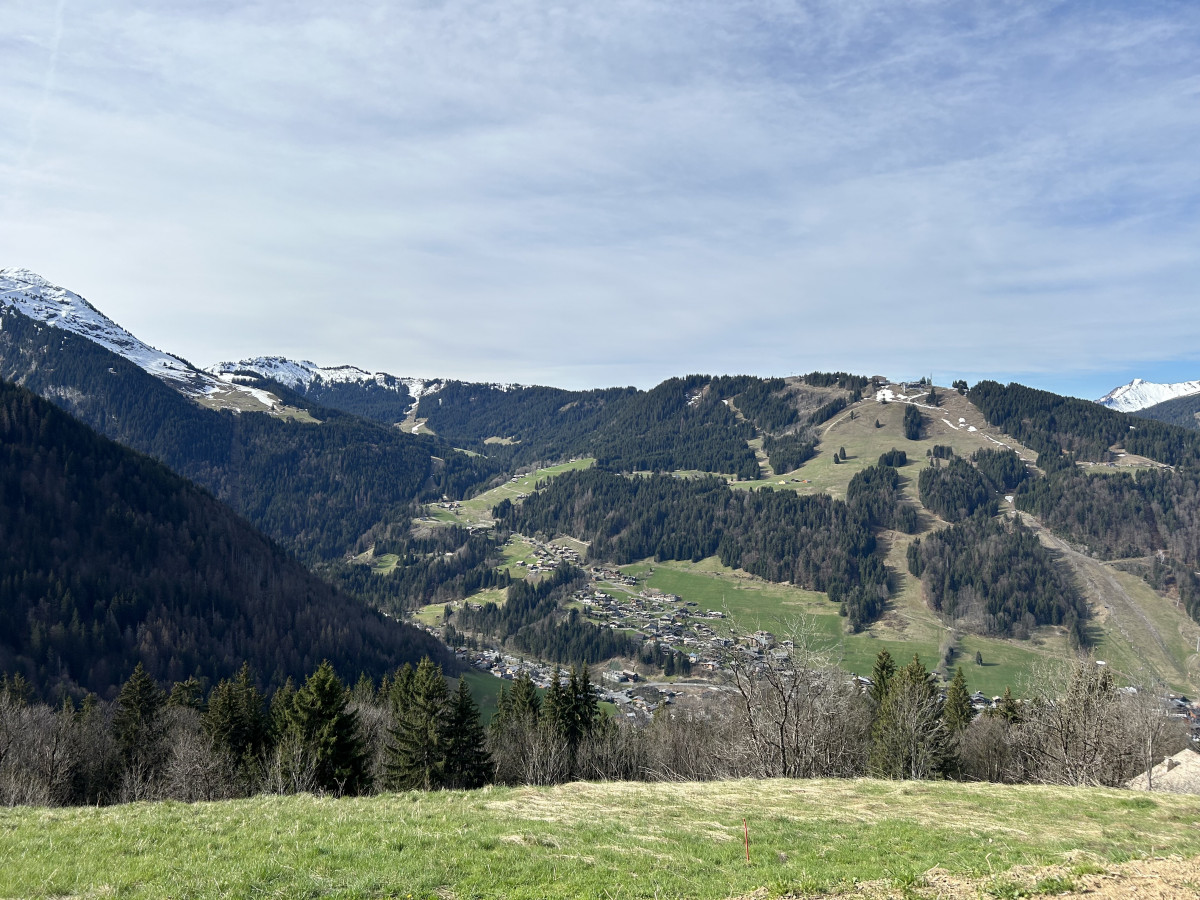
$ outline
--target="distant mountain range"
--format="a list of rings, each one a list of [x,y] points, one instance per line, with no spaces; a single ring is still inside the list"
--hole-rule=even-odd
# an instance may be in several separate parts
[[[1102,405],[1121,412],[1136,412],[1178,398],[1200,393],[1200,381],[1190,381],[1167,384],[1150,382],[1136,378],[1127,384],[1115,388],[1097,401]]]
[[[360,598],[401,617],[424,603],[460,600],[494,584],[509,527],[523,534],[589,539],[599,561],[728,559],[746,571],[826,592],[832,614],[846,616],[850,633],[892,628],[883,612],[998,640],[1040,633],[1062,645],[1109,639],[1139,620],[1138,586],[1106,595],[1093,585],[1113,585],[1103,560],[1120,561],[1120,574],[1149,579],[1175,629],[1200,616],[1199,434],[1147,419],[1195,425],[1194,414],[1167,420],[1165,410],[1200,401],[1200,383],[1157,385],[1137,379],[1097,403],[983,381],[964,393],[923,384],[914,392],[846,372],[815,372],[787,378],[697,375],[669,379],[649,390],[619,387],[583,391],[408,377],[271,356],[227,362],[203,369],[139,341],[79,296],[23,269],[0,270],[0,376],[41,396],[105,436],[151,456],[205,489],[297,557]],[[512,605],[500,642],[509,651],[568,654],[594,642],[593,626],[549,600],[536,606]],[[586,457],[596,472],[538,487],[556,506],[522,512],[484,500],[520,473]],[[1087,606],[1057,603],[1064,560],[1045,555],[1011,515],[970,517],[975,509],[1016,511],[1060,540],[1088,587]],[[1154,658],[1155,669],[1181,685],[1193,678],[1179,648],[1156,633],[1128,639],[1128,659]],[[779,538],[808,528],[805,570]],[[1116,603],[1126,618],[1113,627],[1087,611]],[[450,511],[469,498],[484,516],[466,521]],[[901,555],[886,558],[873,543],[884,530]],[[23,660],[43,652],[43,635],[31,632]],[[59,557],[57,580],[68,581],[71,563]],[[43,653],[40,671],[52,681],[53,659]],[[180,571],[178,554],[157,568]],[[499,529],[484,532],[495,508]],[[62,488],[54,501],[83,489]],[[71,559],[94,555],[87,545]],[[781,489],[802,501],[772,496]]]

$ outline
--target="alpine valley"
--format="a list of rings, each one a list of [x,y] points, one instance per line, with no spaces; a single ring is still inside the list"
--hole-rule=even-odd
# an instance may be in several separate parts
[[[965,660],[972,686],[990,694],[1018,688],[1029,672],[1088,647],[1121,678],[1193,693],[1200,684],[1200,433],[1145,416],[1195,395],[1194,384],[1159,386],[1136,382],[1095,403],[993,382],[945,387],[835,372],[783,378],[689,375],[647,389],[580,390],[407,377],[266,356],[199,368],[139,341],[78,295],[23,269],[0,269],[0,372],[4,385],[4,532],[11,548],[1,586],[0,671],[19,671],[44,697],[65,690],[111,696],[140,651],[159,679],[224,677],[243,660],[274,684],[327,656],[347,674],[372,673],[431,652],[451,670],[470,664],[507,675],[518,657],[539,673],[555,662],[699,678],[716,670],[729,631],[773,633],[799,617],[826,637],[848,671],[867,672],[880,649],[931,661],[946,676]],[[261,630],[268,619],[277,626],[286,603],[291,657],[281,657]],[[137,523],[142,550],[132,554],[115,536],[118,522]]]

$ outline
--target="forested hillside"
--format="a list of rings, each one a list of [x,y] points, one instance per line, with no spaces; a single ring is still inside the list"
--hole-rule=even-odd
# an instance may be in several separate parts
[[[1015,492],[1015,506],[1039,518],[1057,534],[1105,560],[1160,554],[1158,587],[1174,587],[1188,613],[1200,622],[1200,588],[1194,572],[1200,564],[1200,434],[1190,430],[1109,410],[1096,404],[1018,386],[984,382],[972,389],[969,397],[995,425],[1020,434],[1023,441],[1040,451],[1038,461],[1046,476],[1025,480]],[[1075,465],[1076,459],[1108,463],[1120,452],[1138,455],[1161,464],[1127,471]]]
[[[195,675],[214,680],[232,675],[246,660],[271,684],[306,674],[327,658],[345,672],[365,671],[378,677],[404,660],[445,656],[438,643],[422,633],[372,611],[318,579],[218,501],[153,460],[111,442],[24,389],[0,381],[0,573],[0,672],[20,673],[42,693],[94,691],[109,696],[139,661],[159,680],[176,681]]]
[[[646,392],[623,388],[578,392],[542,387],[502,387],[451,382],[435,394],[423,397],[416,413],[437,433],[456,444],[520,465],[572,456],[593,456],[599,467],[620,471],[658,471],[693,470],[734,475],[743,479],[757,479],[760,469],[748,441],[761,432],[778,441],[771,446],[782,467],[794,467],[811,455],[813,439],[803,432],[817,410],[832,406],[840,410],[866,380],[837,373],[803,389],[779,379],[763,379],[746,376],[672,378]]]
[[[874,551],[873,526],[891,527],[899,504],[893,478],[864,479],[848,503],[823,494],[804,496],[785,491],[735,492],[717,478],[686,479],[662,475],[631,478],[595,469],[565,474],[517,507],[506,501],[496,508],[497,519],[506,527],[529,534],[568,534],[591,543],[590,557],[624,564],[644,558],[698,560],[717,554],[725,564],[777,582],[786,581],[815,590],[827,591],[856,629],[878,617],[888,593],[888,574]]]
[[[1168,400],[1137,411],[1132,414],[1137,417],[1157,420],[1167,424],[1171,424],[1192,429],[1200,429],[1200,396],[1195,394]]]
[[[159,459],[176,472],[205,487],[267,533],[307,559],[336,558],[353,546],[357,538],[378,522],[391,520],[414,499],[458,495],[497,470],[489,461],[473,459],[427,437],[417,437],[343,413],[312,406],[322,424],[303,423],[262,414],[243,414],[205,409],[126,360],[81,337],[37,323],[15,312],[5,311],[0,330],[0,375],[35,391],[114,440]]]

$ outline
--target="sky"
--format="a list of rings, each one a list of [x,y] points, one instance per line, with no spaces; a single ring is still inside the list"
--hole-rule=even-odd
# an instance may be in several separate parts
[[[1200,378],[1200,3],[1181,2],[654,0],[231,2],[227,0],[0,0],[0,266],[22,266],[80,294],[142,339],[200,365],[268,354],[419,376],[586,387],[637,384],[693,372],[786,375],[820,369],[913,378],[1015,381],[1093,399],[1136,376],[1164,382]]]

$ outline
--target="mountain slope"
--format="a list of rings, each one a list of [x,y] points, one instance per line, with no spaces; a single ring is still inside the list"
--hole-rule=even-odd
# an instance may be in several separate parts
[[[195,674],[214,679],[232,675],[244,659],[273,684],[304,675],[327,657],[343,672],[367,671],[378,677],[402,661],[442,654],[438,644],[420,632],[370,610],[318,579],[214,498],[152,460],[100,436],[31,392],[0,380],[0,584],[0,671],[21,672],[42,692],[93,690],[109,696],[140,660],[159,681],[175,681]]]
[[[1200,429],[1200,394],[1192,394],[1175,398],[1137,410],[1134,414],[1141,417],[1192,429]]]
[[[353,547],[357,539],[378,522],[394,520],[416,498],[454,492],[491,472],[485,460],[473,460],[431,440],[330,410],[318,410],[320,423],[295,421],[267,415],[206,409],[140,366],[84,336],[31,319],[11,305],[0,309],[0,375],[48,398],[106,436],[156,458],[180,474],[212,491],[261,529],[307,558],[337,558]]]
[[[321,367],[309,361],[296,361],[281,357],[258,357],[234,362],[224,362],[208,367],[206,371],[223,382],[233,385],[246,384],[256,378],[269,380],[280,384],[302,396],[322,405],[387,424],[402,422],[409,413],[415,412],[417,403],[422,396],[436,392],[442,387],[443,381],[417,378],[403,378],[382,372],[371,373],[353,366]]]
[[[63,288],[26,269],[0,268],[0,309],[12,309],[32,319],[84,338],[127,360],[187,396],[217,408],[225,407],[269,410],[278,404],[276,399],[222,380],[197,369],[182,359],[149,346],[111,320],[79,295]]]
[[[1140,378],[1136,378],[1128,384],[1115,388],[1097,401],[1101,405],[1122,412],[1132,412],[1156,405],[1172,399],[1200,393],[1200,381],[1190,381],[1168,384],[1148,382]]]

